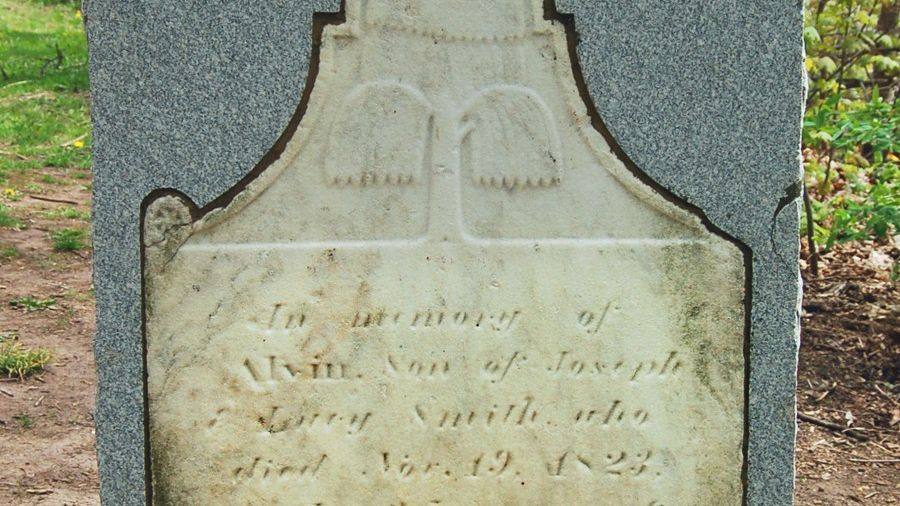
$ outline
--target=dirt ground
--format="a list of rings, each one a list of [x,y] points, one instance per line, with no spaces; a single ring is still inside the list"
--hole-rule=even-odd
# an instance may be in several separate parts
[[[805,269],[805,294],[802,317],[803,333],[798,386],[800,419],[797,444],[798,505],[835,505],[854,504],[877,505],[900,505],[900,367],[900,295],[897,282],[890,279],[891,264],[900,254],[897,247],[863,244],[837,248],[822,257],[818,278],[813,276]],[[838,425],[843,431],[821,427],[820,421]]]
[[[16,247],[20,255],[14,257],[0,256],[0,334],[17,340],[23,347],[51,349],[53,358],[45,372],[22,381],[16,378],[0,378],[0,505],[99,506],[97,465],[94,447],[93,413],[96,376],[91,344],[94,331],[94,301],[91,282],[90,250],[63,253],[54,251],[47,231],[62,228],[89,228],[84,220],[47,217],[46,212],[65,207],[85,212],[90,210],[90,193],[81,181],[70,180],[65,173],[49,169],[43,172],[59,183],[43,186],[38,197],[73,202],[77,205],[37,200],[26,195],[19,202],[4,202],[28,227],[22,230],[0,229],[0,248]],[[25,296],[56,300],[55,309],[28,312],[10,305],[9,300]]]
[[[89,251],[54,253],[47,231],[66,226],[87,227],[85,222],[47,217],[47,211],[66,206],[88,212],[90,195],[82,181],[68,180],[66,174],[48,169],[45,173],[66,183],[45,187],[37,197],[77,203],[52,202],[25,195],[21,201],[6,203],[29,226],[22,230],[0,229],[0,248],[17,247],[19,257],[0,256],[0,335],[17,336],[22,346],[49,348],[55,356],[45,372],[22,381],[17,378],[0,378],[0,505],[85,506],[99,504],[92,412],[96,379],[91,344],[95,325]],[[900,389],[896,386],[900,372],[900,311],[897,283],[890,280],[891,261],[899,256],[896,247],[863,245],[839,248],[823,257],[818,278],[807,276],[807,293],[803,312],[804,338],[800,361],[799,404],[803,419],[799,424],[797,461],[798,477],[797,505],[900,505]],[[56,299],[56,309],[28,312],[7,303],[20,295]]]

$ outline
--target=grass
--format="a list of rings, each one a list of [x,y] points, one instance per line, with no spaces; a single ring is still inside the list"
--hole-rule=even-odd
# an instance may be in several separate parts
[[[65,181],[61,180],[50,175],[43,175],[41,178],[41,182],[48,184],[58,185],[65,184]]]
[[[56,302],[54,298],[40,299],[30,296],[26,296],[12,299],[9,304],[13,307],[19,309],[23,309],[27,312],[31,312],[57,308],[56,307]]]
[[[59,208],[43,212],[42,216],[49,219],[69,219],[85,221],[90,221],[91,215],[89,211],[81,211],[71,207],[62,207]]]
[[[7,258],[16,258],[21,256],[21,253],[16,246],[5,246],[0,248],[0,257]]]
[[[24,227],[23,222],[11,216],[10,211],[8,207],[0,203],[0,228],[6,228],[19,229]]]
[[[11,173],[54,167],[70,168],[82,172],[89,170],[91,163],[86,41],[77,3],[40,2],[20,0],[0,0],[0,109],[0,185],[6,184]]]
[[[78,251],[87,247],[85,240],[87,234],[84,230],[71,228],[64,228],[50,232],[50,237],[53,243],[54,250],[59,252],[72,251]]]
[[[23,413],[14,418],[19,418],[19,420],[22,428],[26,430],[32,428],[34,424],[34,420],[27,413]]]
[[[21,379],[36,373],[42,371],[52,358],[52,354],[47,350],[39,348],[33,349],[26,348],[16,343],[0,345],[0,374],[10,377],[17,377]]]

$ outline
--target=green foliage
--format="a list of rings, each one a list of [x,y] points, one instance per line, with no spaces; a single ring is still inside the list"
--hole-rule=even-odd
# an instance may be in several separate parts
[[[898,134],[900,122],[895,96],[898,88],[900,39],[897,32],[897,16],[900,6],[878,0],[814,0],[808,4],[804,34],[808,55],[806,63],[810,78],[810,93],[803,135],[806,179],[813,219],[811,235],[816,244],[828,248],[841,242],[871,239],[886,241],[900,230],[900,192],[898,188]]]
[[[0,374],[10,377],[18,377],[22,379],[37,372],[41,371],[52,358],[52,354],[47,350],[38,348],[34,349],[25,348],[16,343],[0,345]]]
[[[25,310],[26,312],[30,312],[51,309],[56,309],[56,301],[52,298],[40,299],[30,296],[26,296],[13,299],[9,303],[12,307]]]
[[[829,249],[836,243],[874,238],[883,240],[893,231],[897,229],[900,218],[897,209],[896,184],[888,185],[882,180],[875,185],[868,186],[858,183],[853,185],[857,190],[846,197],[838,197],[814,207],[815,215],[822,221],[830,220],[830,228],[817,226],[815,230],[815,240]]]
[[[51,231],[50,236],[55,251],[76,251],[86,248],[85,238],[86,234],[84,230],[69,228],[65,228],[59,230]]]
[[[804,143],[808,150],[806,160],[807,183],[819,198],[813,204],[815,223],[813,237],[817,243],[829,249],[836,243],[872,238],[884,241],[900,229],[900,193],[898,189],[898,132],[900,128],[900,117],[896,103],[888,104],[876,93],[869,102],[846,101],[835,95],[808,113],[804,131]]]
[[[896,105],[883,101],[877,90],[868,102],[852,101],[842,101],[840,95],[833,95],[818,107],[811,109],[805,122],[804,145],[819,149],[833,148],[841,152],[851,152],[862,146],[866,153],[859,153],[864,157],[856,159],[865,165],[870,158],[872,163],[879,164],[885,163],[886,156],[898,151],[898,139],[896,135],[900,122]]]
[[[897,85],[895,81],[900,73],[900,62],[897,51],[900,46],[900,39],[896,30],[895,4],[886,0],[809,0],[805,17],[806,25],[803,33],[807,54],[806,66],[810,80],[810,105],[815,105],[835,93],[852,91],[856,98],[867,96],[873,87],[879,87],[884,92]]]

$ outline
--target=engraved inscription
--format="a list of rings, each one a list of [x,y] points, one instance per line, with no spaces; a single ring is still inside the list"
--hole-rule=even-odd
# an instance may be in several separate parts
[[[518,402],[503,404],[495,404],[486,409],[461,411],[435,409],[429,406],[415,405],[415,411],[416,419],[424,426],[440,431],[449,430],[461,430],[478,428],[485,429],[497,428],[501,429],[531,426],[536,425],[538,412],[533,408],[533,398],[526,398]]]
[[[583,358],[569,350],[559,352],[554,365],[549,366],[547,370],[553,374],[563,377],[580,378],[615,379],[626,379],[632,382],[651,379],[663,379],[668,376],[677,374],[681,366],[681,362],[676,351],[669,352],[665,358],[660,360],[645,360],[628,362],[621,360],[612,362],[608,361]]]
[[[344,363],[340,363],[316,361],[304,363],[290,363],[276,356],[269,356],[262,359],[254,359],[248,358],[244,360],[243,365],[244,376],[252,383],[257,386],[263,386],[280,382],[308,379],[315,381],[339,381],[351,379],[350,366]],[[357,380],[362,375],[356,375]]]
[[[374,414],[370,412],[364,413],[338,413],[334,412],[318,413],[307,413],[290,411],[274,405],[269,411],[258,417],[259,424],[262,430],[270,434],[277,434],[289,432],[312,432],[343,431],[350,435],[361,433]]]
[[[499,332],[509,331],[521,316],[522,310],[496,311],[434,310],[402,311],[379,309],[368,311],[360,311],[355,313],[352,318],[351,328],[366,329],[370,328],[395,327],[401,325],[406,325],[412,329],[433,329],[448,328],[481,330]]]
[[[249,322],[248,329],[256,331],[262,330],[267,331],[286,331],[302,329],[305,323],[306,316],[301,309],[282,303],[276,303],[264,312],[264,317],[260,319],[255,319]]]
[[[232,476],[238,484],[252,481],[259,481],[263,482],[275,480],[312,480],[316,478],[326,460],[327,456],[322,454],[319,458],[309,463],[298,465],[287,465],[277,464],[270,460],[255,458],[251,464],[246,467],[239,467],[232,471]]]
[[[399,378],[426,380],[446,379],[450,374],[450,361],[440,361],[432,362],[417,360],[412,360],[396,358],[392,355],[388,355],[387,362],[387,370],[390,375]]]
[[[316,80],[298,128],[273,162],[223,207],[200,216],[180,197],[166,196],[147,204],[144,254],[148,429],[154,505],[457,506],[527,505],[734,506],[741,505],[744,437],[744,257],[738,247],[705,227],[700,218],[665,199],[629,171],[594,129],[574,79],[565,28],[545,15],[545,3],[529,0],[347,0],[344,22],[323,27]]]

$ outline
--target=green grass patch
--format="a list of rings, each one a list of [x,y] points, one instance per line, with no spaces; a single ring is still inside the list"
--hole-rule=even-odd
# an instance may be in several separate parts
[[[11,216],[9,208],[1,204],[0,205],[0,228],[5,228],[20,229],[24,227],[24,223],[21,221]]]
[[[64,180],[45,174],[40,179],[42,183],[49,184],[58,185],[62,185],[66,183]]]
[[[26,296],[24,297],[20,297],[13,299],[9,302],[10,306],[18,309],[22,309],[28,312],[38,311],[52,309],[56,309],[56,302],[54,298],[40,299],[30,296]]]
[[[28,376],[36,373],[42,371],[52,358],[52,354],[47,350],[39,348],[32,349],[23,347],[17,343],[0,345],[0,375],[5,375],[9,377],[19,377],[21,380]]]
[[[27,171],[51,166],[86,170],[91,165],[90,144],[89,105],[86,41],[77,3],[38,2],[17,0],[0,0],[0,179],[11,170]]]
[[[42,216],[49,219],[71,219],[85,221],[90,221],[91,215],[89,211],[83,211],[70,207],[62,207],[59,208],[43,212]]]
[[[83,229],[65,228],[50,232],[50,237],[53,243],[54,250],[59,252],[83,250],[86,246],[86,233]]]
[[[31,429],[34,425],[34,420],[31,416],[26,413],[23,413],[13,418],[18,419],[22,428],[26,430]]]
[[[21,256],[21,253],[16,246],[5,246],[0,248],[0,257],[5,258],[16,258]]]

